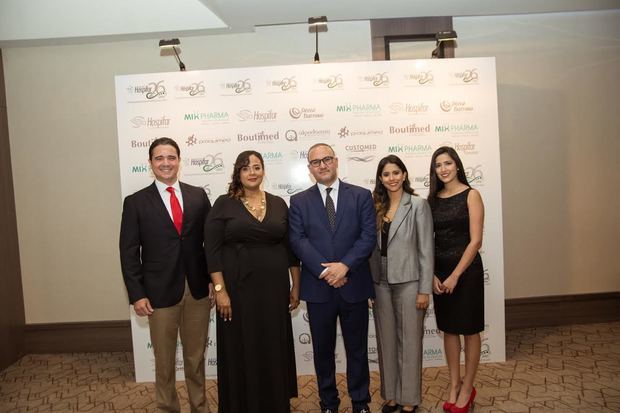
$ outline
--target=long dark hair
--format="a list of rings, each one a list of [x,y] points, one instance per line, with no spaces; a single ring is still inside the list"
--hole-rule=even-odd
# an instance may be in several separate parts
[[[405,179],[403,182],[403,191],[409,194],[417,196],[414,191],[410,186],[409,175],[408,171],[403,161],[397,155],[389,155],[381,159],[377,167],[375,182],[375,186],[372,194],[377,218],[377,226],[380,227],[382,218],[386,214],[390,207],[390,201],[387,189],[384,186],[381,179],[381,175],[386,165],[391,163],[397,166],[402,172],[407,174]]]
[[[432,205],[436,199],[438,194],[445,186],[443,182],[438,179],[435,166],[436,162],[436,159],[439,155],[446,154],[452,158],[456,164],[457,168],[457,179],[466,186],[471,187],[467,180],[463,164],[458,154],[452,147],[442,146],[433,153],[431,160],[429,177],[430,185],[429,187],[428,202]]]
[[[258,158],[264,171],[264,161],[262,156],[259,152],[252,150],[248,150],[240,153],[237,157],[234,164],[233,171],[227,194],[230,198],[234,198],[238,199],[244,196],[244,190],[243,186],[241,182],[240,175],[241,169],[249,165],[250,161],[250,156],[254,155]]]

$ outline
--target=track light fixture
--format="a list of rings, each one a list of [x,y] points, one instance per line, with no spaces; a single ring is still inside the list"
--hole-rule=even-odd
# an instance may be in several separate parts
[[[315,48],[314,63],[320,63],[320,59],[318,49],[318,33],[327,31],[327,16],[321,16],[319,17],[312,17],[308,18],[309,30],[310,33],[315,33]]]
[[[451,42],[451,41],[456,43],[457,35],[453,29],[449,31],[443,31],[437,32],[435,36],[436,42],[436,48],[432,51],[431,58],[445,58],[445,51],[444,49],[446,42]]]
[[[179,55],[177,51],[177,46],[180,46],[180,40],[177,38],[167,40],[163,39],[159,41],[160,53],[162,55],[168,55],[167,51],[171,49],[173,50],[181,72],[186,70],[185,64],[180,60]]]

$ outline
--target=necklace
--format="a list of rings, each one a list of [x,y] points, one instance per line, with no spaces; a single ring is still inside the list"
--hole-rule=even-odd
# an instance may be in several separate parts
[[[262,192],[260,202],[258,202],[258,205],[252,205],[249,200],[245,198],[241,198],[242,202],[248,211],[260,221],[264,218],[265,208],[266,203],[264,194]]]

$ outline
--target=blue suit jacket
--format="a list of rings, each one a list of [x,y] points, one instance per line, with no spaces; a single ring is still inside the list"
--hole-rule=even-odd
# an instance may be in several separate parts
[[[328,301],[334,290],[327,282],[318,278],[324,268],[320,263],[333,262],[341,262],[349,266],[348,282],[337,290],[345,301],[352,303],[362,301],[374,296],[368,259],[374,247],[376,240],[375,212],[370,192],[363,188],[340,181],[335,232],[330,229],[326,210],[317,185],[291,197],[289,215],[289,236],[291,246],[295,254],[302,262],[300,297],[304,301],[320,303]]]

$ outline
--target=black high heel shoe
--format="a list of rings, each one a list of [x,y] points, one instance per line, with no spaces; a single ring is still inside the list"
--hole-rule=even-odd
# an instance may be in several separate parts
[[[381,410],[382,413],[392,413],[397,411],[401,407],[397,404],[391,406],[386,403],[387,404],[384,404]]]

